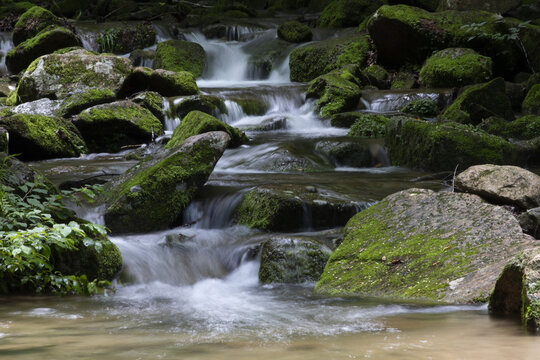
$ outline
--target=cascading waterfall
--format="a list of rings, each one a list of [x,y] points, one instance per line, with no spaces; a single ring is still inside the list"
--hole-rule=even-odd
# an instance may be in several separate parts
[[[0,75],[6,75],[8,72],[5,62],[7,52],[12,49],[14,45],[12,40],[11,37],[11,33],[0,32]]]

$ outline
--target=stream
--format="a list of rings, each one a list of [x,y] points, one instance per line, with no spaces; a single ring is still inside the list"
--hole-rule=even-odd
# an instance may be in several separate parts
[[[218,115],[222,120],[236,127],[256,126],[270,119],[286,118],[286,128],[269,131],[246,131],[252,143],[225,152],[200,194],[184,212],[184,226],[160,232],[109,237],[122,251],[124,268],[115,286],[116,290],[92,297],[18,297],[0,298],[0,359],[299,359],[537,359],[540,348],[538,337],[526,334],[518,319],[489,316],[486,305],[464,306],[396,303],[379,299],[317,297],[313,293],[314,283],[262,285],[258,280],[259,258],[258,245],[270,238],[302,236],[323,240],[339,237],[340,229],[313,229],[307,215],[302,232],[291,234],[266,233],[233,224],[233,214],[244,193],[255,186],[266,184],[296,184],[329,190],[360,203],[369,204],[397,191],[412,187],[441,189],[445,186],[442,180],[426,172],[390,166],[381,140],[357,140],[372,153],[374,167],[354,168],[340,165],[318,150],[320,142],[348,140],[345,129],[331,127],[327,119],[321,119],[314,111],[314,102],[305,100],[306,85],[289,82],[288,56],[276,60],[268,78],[249,67],[249,49],[259,43],[276,38],[275,27],[265,30],[242,27],[229,31],[229,40],[208,40],[199,32],[184,31],[185,37],[202,45],[208,55],[208,65],[198,84],[203,94],[221,96],[229,113]],[[102,176],[106,178],[122,173],[136,163],[120,154],[88,154],[76,159],[58,159],[31,163],[56,183]],[[412,98],[424,96],[447,103],[451,94],[445,90],[435,93],[373,91],[363,96],[364,110],[380,113],[395,111]],[[260,98],[268,105],[265,115],[247,116],[234,98]],[[103,224],[103,208],[77,208],[80,217]],[[166,125],[169,135],[181,120],[174,115],[178,97],[168,100],[172,111]],[[96,34],[83,26],[80,31],[86,48],[92,49]],[[157,29],[159,42],[172,37],[163,26]],[[7,40],[1,40],[2,51],[9,45]],[[157,146],[148,146],[148,151],[156,151]],[[247,34],[248,41],[237,41]]]

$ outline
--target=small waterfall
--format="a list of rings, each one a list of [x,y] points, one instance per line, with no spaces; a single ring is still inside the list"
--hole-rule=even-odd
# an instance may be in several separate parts
[[[257,28],[239,25],[235,25],[231,26],[227,26],[226,31],[226,35],[227,41],[243,41],[248,40],[249,35],[255,34],[259,33],[262,29],[261,28]]]
[[[224,122],[229,124],[237,121],[240,119],[247,117],[247,116],[240,105],[236,102],[231,100],[225,100],[224,102],[227,110],[227,114],[220,114],[219,117]]]
[[[272,82],[277,83],[288,83],[290,80],[290,78],[289,55],[283,61],[280,66],[275,69],[274,68],[270,74],[268,81]]]
[[[184,212],[184,224],[193,224],[194,228],[209,229],[225,228],[232,225],[234,212],[236,208],[243,198],[244,191],[235,191],[228,193],[222,194],[222,188],[217,188],[221,192],[217,194],[212,194],[208,197],[204,197],[194,201],[188,206]]]
[[[6,65],[5,62],[6,55],[8,51],[12,49],[14,45],[11,38],[11,33],[1,32],[0,33],[0,75],[4,75],[8,74],[8,70]]]
[[[87,27],[83,25],[84,26],[78,26],[76,30],[78,35],[81,40],[83,46],[86,50],[93,51],[98,51],[99,47],[97,43],[98,33],[96,30],[87,28]]]
[[[173,111],[171,107],[171,105],[168,99],[164,98],[163,99],[163,105],[162,105],[165,116],[164,122],[165,128],[165,132],[168,133],[172,133],[176,127],[180,124],[180,118]]]

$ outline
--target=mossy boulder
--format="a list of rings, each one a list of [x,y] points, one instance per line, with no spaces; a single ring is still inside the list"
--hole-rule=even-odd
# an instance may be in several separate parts
[[[283,184],[285,185],[267,185],[259,186],[247,192],[236,210],[235,218],[238,224],[267,231],[293,231],[313,229],[331,228],[345,224],[349,218],[367,205],[366,203],[356,202],[327,190],[301,186]]]
[[[142,91],[154,91],[163,96],[170,97],[174,96],[193,95],[199,94],[199,90],[194,77],[191,73],[184,71],[177,72],[160,69],[154,70],[143,67],[136,67],[126,78],[117,94],[120,97],[126,97]]]
[[[9,134],[9,154],[21,154],[17,156],[24,160],[36,160],[65,157],[77,157],[88,150],[77,129],[68,121],[61,118],[38,115],[18,114],[14,115],[0,118],[0,126],[7,130]]]
[[[299,43],[311,41],[312,37],[312,31],[308,26],[297,21],[291,21],[280,24],[277,29],[277,33],[279,38],[289,42],[295,43]]]
[[[508,262],[504,269],[497,280],[495,287],[489,298],[489,311],[494,314],[507,315],[514,314],[520,316],[523,325],[530,331],[536,333],[540,330],[540,251],[537,246],[526,250]]]
[[[189,137],[196,135],[214,131],[222,131],[227,133],[231,139],[229,145],[232,147],[236,147],[248,142],[249,140],[245,134],[239,130],[208,114],[195,110],[187,114],[182,120],[179,126],[176,127],[170,141],[167,143],[166,148],[171,148],[179,146]]]
[[[345,128],[349,128],[353,125],[355,121],[364,115],[363,113],[355,111],[350,111],[352,112],[345,112],[332,115],[331,119],[330,120],[330,124],[335,127]]]
[[[151,25],[139,23],[135,25],[116,27],[109,27],[103,32],[99,34],[96,41],[99,47],[99,52],[104,52],[118,54],[126,54],[131,52],[136,49],[142,49],[154,45],[156,40],[156,33]]]
[[[424,117],[432,117],[436,116],[439,112],[439,110],[436,102],[428,98],[418,98],[420,99],[415,99],[408,103],[402,108],[399,110],[405,113],[416,115]]]
[[[491,58],[480,55],[471,49],[463,48],[449,48],[437,52],[427,59],[420,71],[419,76],[419,81],[421,85],[432,88],[443,87],[460,87],[467,85],[481,83],[489,80],[492,76],[492,62]]]
[[[183,211],[194,197],[198,189],[204,185],[213,170],[215,165],[227,147],[230,140],[230,136],[223,132],[209,132],[189,138],[179,146],[170,148],[137,165],[112,183],[109,183],[106,189],[107,195],[106,200],[105,223],[113,233],[147,232],[167,228],[179,224],[181,220]]]
[[[381,138],[385,137],[388,122],[388,118],[384,117],[384,116],[366,113],[362,113],[355,121],[352,125],[349,132],[346,135],[354,137],[371,138]]]
[[[468,125],[453,123],[433,123],[425,121],[397,117],[389,119],[385,141],[392,164],[436,171],[453,171],[457,165],[462,169],[479,164],[519,164],[525,160],[520,157],[520,152],[514,145],[499,137],[492,135]]]
[[[35,36],[21,43],[7,53],[5,61],[8,68],[12,73],[17,73],[27,68],[33,60],[43,55],[50,54],[57,50],[68,47],[76,46],[80,46],[81,42],[73,32],[63,27],[55,27],[51,28],[46,28]]]
[[[290,68],[290,80],[297,82],[307,82],[312,80],[319,76],[349,64],[355,64],[360,68],[364,68],[370,55],[371,47],[370,40],[368,36],[353,33],[351,34],[345,34],[337,38],[318,42],[310,44],[294,49],[290,54],[289,64]]]
[[[325,7],[317,22],[318,26],[323,27],[337,28],[346,27],[353,27],[359,25],[366,17],[370,15],[382,5],[383,5],[384,1],[378,0],[333,0]]]
[[[540,115],[540,84],[538,84],[533,86],[528,92],[522,104],[522,108],[523,112],[529,114]]]
[[[491,117],[478,126],[489,133],[508,139],[530,140],[540,136],[540,116],[532,115],[526,115],[510,122],[498,117]]]
[[[335,167],[350,167],[363,168],[375,166],[375,162],[368,144],[355,142],[355,141],[322,141],[316,144],[316,151],[329,158]]]
[[[133,95],[130,100],[148,110],[157,118],[162,122],[163,122],[165,118],[164,109],[164,104],[167,100],[162,96],[158,93],[153,91],[144,91]]]
[[[277,283],[301,283],[317,281],[323,271],[327,261],[332,251],[326,245],[300,238],[285,238],[281,237],[271,239],[266,241],[262,244],[261,255],[261,264],[259,270],[259,281],[264,284]]]
[[[15,25],[13,32],[13,41],[15,46],[16,46],[28,39],[32,38],[44,29],[50,26],[61,26],[63,25],[60,19],[55,16],[54,14],[47,10],[38,6],[34,6],[22,14]]]
[[[335,114],[355,109],[361,96],[361,91],[357,84],[345,79],[340,71],[334,71],[327,74],[319,76],[311,82],[306,93],[306,98],[318,98],[316,105],[317,109],[323,117],[328,117]]]
[[[52,54],[43,56],[37,59],[27,68],[18,84],[15,95],[18,103],[26,102],[46,97],[53,99],[64,99],[74,93],[81,92],[91,89],[109,90],[116,92],[133,69],[129,59],[106,54],[98,55],[83,49],[78,49],[62,54]]]
[[[90,107],[115,101],[116,97],[114,92],[109,89],[89,89],[89,90],[71,95],[64,99],[60,106],[60,110],[63,117],[68,117],[79,114],[82,111]]]
[[[371,207],[354,216],[345,227],[343,241],[331,256],[315,289],[316,294],[340,296],[373,296],[404,300],[422,299],[454,303],[471,303],[487,298],[494,286],[498,276],[508,261],[522,250],[533,245],[534,241],[530,236],[523,234],[515,217],[506,209],[488,204],[476,195],[416,189],[409,189],[390,195]]]
[[[193,42],[178,40],[168,40],[157,45],[154,61],[154,68],[159,69],[163,69],[177,72],[184,71],[190,72],[193,76],[198,77],[202,75],[204,68],[206,55],[204,50],[201,45]]]
[[[73,121],[85,140],[91,152],[118,152],[124,146],[151,142],[156,136],[163,134],[163,125],[150,111],[131,101],[125,100],[91,107],[81,112]]]
[[[402,71],[395,74],[394,75],[391,80],[391,84],[390,88],[394,90],[408,90],[417,87],[417,75],[410,72],[406,72]]]
[[[505,81],[501,78],[497,78],[489,82],[481,84],[473,85],[465,89],[449,107],[444,112],[440,117],[445,120],[468,124],[479,124],[483,119],[487,119],[491,116],[499,116],[509,121],[514,119],[514,116],[510,100],[506,94]]]
[[[190,112],[196,110],[206,113],[213,116],[217,116],[221,114],[227,114],[227,109],[225,105],[224,101],[221,97],[212,95],[192,95],[194,96],[189,96],[182,99],[175,105],[176,109],[175,110],[177,115],[181,118],[185,116]]]

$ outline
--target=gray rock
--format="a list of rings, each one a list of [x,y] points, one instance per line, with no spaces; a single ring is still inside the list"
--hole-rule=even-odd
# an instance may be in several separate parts
[[[540,207],[530,209],[526,211],[519,215],[518,219],[520,224],[522,228],[525,233],[529,234],[537,239],[540,239]]]
[[[14,114],[19,114],[40,115],[47,116],[51,117],[60,115],[60,108],[62,101],[56,100],[51,100],[47,98],[36,100],[19,105],[10,110]]]

